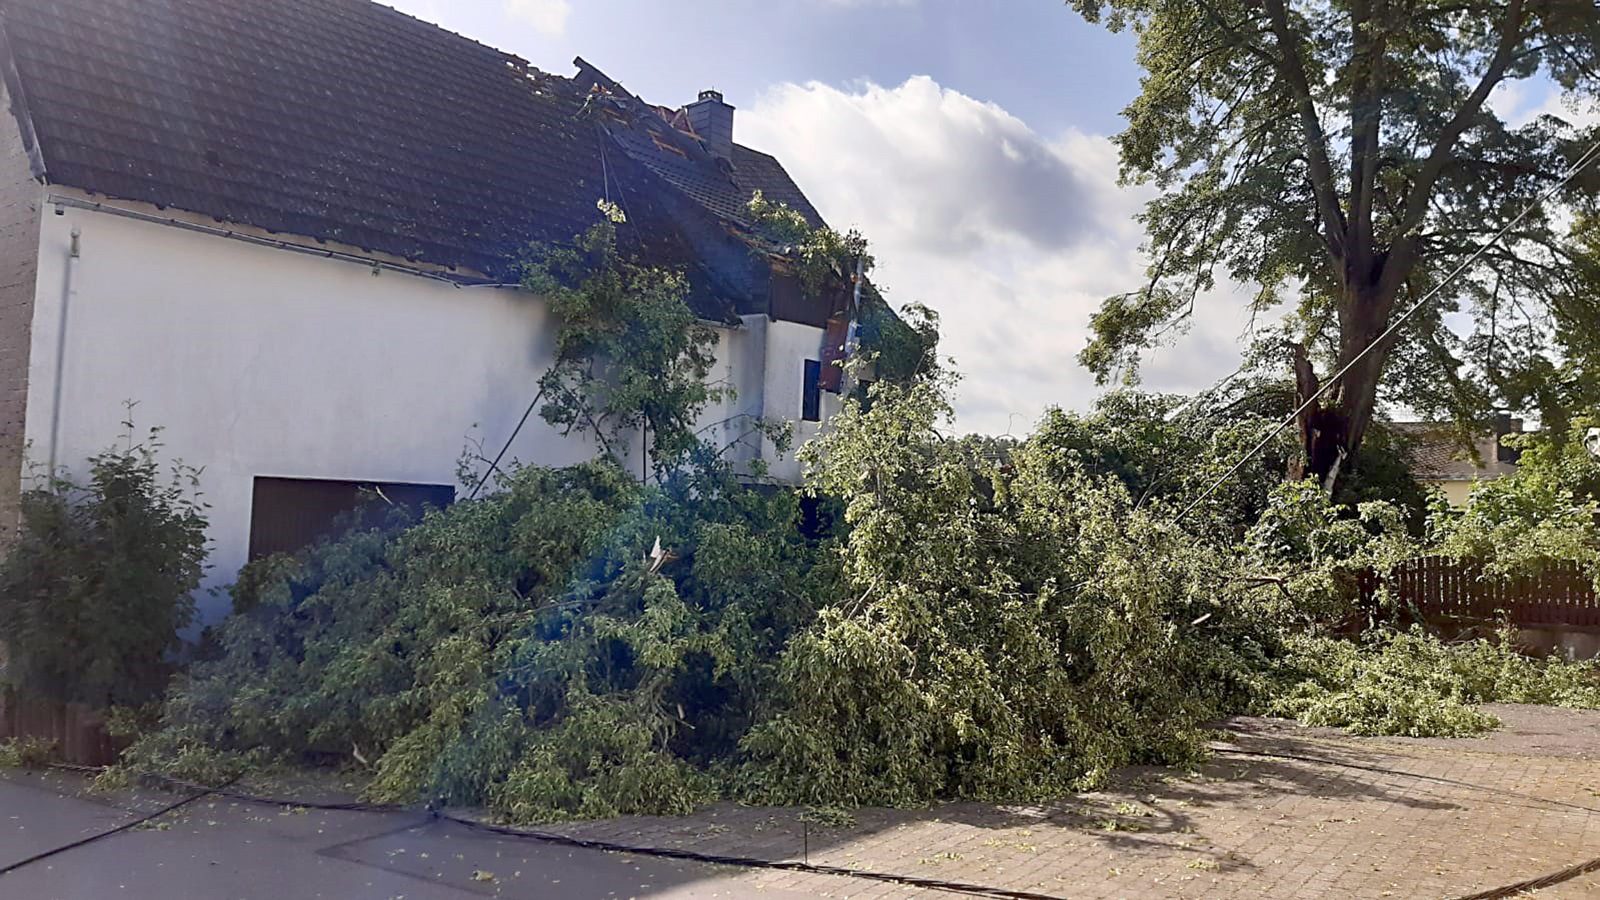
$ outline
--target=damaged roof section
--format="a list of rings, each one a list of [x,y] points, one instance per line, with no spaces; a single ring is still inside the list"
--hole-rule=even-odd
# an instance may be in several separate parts
[[[816,228],[825,224],[820,215],[774,157],[733,143],[729,156],[718,155],[716,146],[696,132],[687,108],[676,109],[648,104],[628,91],[580,56],[574,62],[578,69],[576,82],[590,85],[591,97],[586,108],[596,122],[630,157],[728,223],[749,227],[748,203],[756,192],[799,211]],[[720,104],[721,95],[707,91],[702,102],[710,95]]]
[[[520,59],[367,0],[0,0],[0,20],[22,94],[12,111],[33,128],[48,181],[110,198],[136,201],[444,267],[465,278],[512,279],[530,244],[564,243],[599,220],[598,200],[616,201],[630,218],[618,237],[648,263],[686,271],[698,313],[717,320],[765,307],[765,268],[741,238],[746,204],[756,189],[822,222],[775,158],[735,145],[726,161],[713,158],[692,128],[675,127],[669,111],[642,103],[585,63],[573,79],[542,72]]]

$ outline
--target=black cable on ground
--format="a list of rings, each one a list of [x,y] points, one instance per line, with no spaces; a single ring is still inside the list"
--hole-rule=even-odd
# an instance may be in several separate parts
[[[154,812],[118,826],[28,857],[0,868],[0,877],[31,864],[67,851],[72,850],[134,828],[207,796],[218,792],[221,788],[205,788],[190,796],[166,806]],[[229,784],[238,779],[231,779]]]
[[[724,856],[679,849],[637,846],[496,825],[452,815],[436,810],[427,810],[434,818],[480,831],[568,847],[672,859],[707,864],[839,876],[1007,900],[1062,900],[1056,896],[1034,892],[802,862],[766,860],[747,857]],[[199,791],[193,796],[145,819],[154,818],[171,809],[210,794],[249,803],[321,810],[382,813],[419,812],[415,808],[353,802],[322,803],[256,796],[227,789],[237,778],[221,786],[211,788],[163,775],[140,773],[139,777],[170,786]],[[104,835],[51,850],[38,858],[67,850]],[[53,766],[68,771],[91,771],[85,766]],[[135,822],[116,830],[123,830],[141,823]]]
[[[1527,892],[1553,886],[1593,871],[1600,871],[1600,857],[1585,863],[1579,863],[1548,874],[1494,889],[1454,898],[1454,900],[1503,900],[1507,897],[1516,897]]]
[[[1591,872],[1600,872],[1600,857],[1547,875],[1510,885],[1456,898],[1453,900],[1501,900],[1555,885]]]
[[[574,848],[628,854],[742,868],[774,870],[852,878],[1006,900],[1062,900],[1056,896],[1041,893],[819,864],[719,855],[680,849],[637,846],[498,825],[460,817],[436,810],[427,810],[434,818],[482,832]],[[144,773],[140,777],[172,786],[195,790],[193,795],[132,822],[0,868],[0,875],[37,861],[135,827],[203,797],[213,794],[248,803],[319,810],[385,813],[414,811],[405,807],[353,802],[325,803],[256,796],[228,789],[237,777],[214,789],[166,776]],[[1217,754],[1300,761],[1430,781],[1497,794],[1502,794],[1591,813],[1600,813],[1599,809],[1480,786],[1467,782],[1385,768],[1299,755],[1216,747]],[[1453,900],[1503,900],[1525,892],[1551,886],[1600,870],[1599,858],[1532,879],[1465,896]],[[89,771],[88,767],[54,766],[64,770]]]
[[[1600,813],[1599,809],[1482,786],[1445,778],[1313,757],[1226,748],[1212,748],[1214,752],[1220,754],[1300,761],[1356,769],[1370,772],[1402,776],[1468,788],[1492,794],[1503,794],[1594,814]],[[1532,879],[1456,898],[1453,900],[1502,900],[1561,883],[1592,872],[1600,872],[1600,857]]]
[[[609,842],[496,825],[436,812],[436,818],[480,831],[576,848],[643,855],[733,867],[766,869],[854,878],[935,890],[1011,900],[1062,900],[1057,896],[1027,891],[978,885],[803,862],[766,860],[746,857],[723,856],[670,848],[643,848]]]

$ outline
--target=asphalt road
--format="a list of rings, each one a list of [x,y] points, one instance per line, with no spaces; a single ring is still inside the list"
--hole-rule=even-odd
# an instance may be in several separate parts
[[[0,875],[0,897],[36,900],[169,900],[180,897],[198,900],[299,900],[305,898],[448,900],[489,897],[705,900],[751,895],[749,881],[736,885],[725,868],[640,856],[577,849],[486,834],[418,814],[298,811],[207,798],[141,826]],[[72,794],[81,785],[74,780],[12,772],[0,775],[0,867],[123,823],[177,798],[167,795],[110,800]],[[812,895],[767,889],[759,897],[792,900]]]

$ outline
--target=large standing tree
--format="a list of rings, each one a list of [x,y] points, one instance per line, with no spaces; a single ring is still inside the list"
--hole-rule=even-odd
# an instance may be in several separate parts
[[[1591,105],[1600,85],[1600,9],[1594,0],[1068,0],[1088,20],[1136,32],[1145,76],[1118,141],[1126,181],[1154,183],[1162,191],[1144,213],[1151,262],[1148,280],[1139,290],[1109,298],[1094,318],[1095,336],[1081,358],[1103,381],[1136,369],[1139,355],[1187,321],[1219,271],[1239,282],[1259,285],[1251,312],[1261,316],[1294,295],[1286,325],[1303,397],[1316,389],[1313,362],[1336,372],[1377,342],[1302,420],[1311,474],[1325,478],[1359,447],[1379,400],[1389,398],[1426,413],[1450,413],[1463,423],[1491,407],[1550,401],[1550,385],[1582,365],[1600,320],[1600,298],[1584,288],[1596,259],[1577,230],[1600,185],[1599,162],[1525,219],[1460,277],[1445,283],[1446,276],[1562,176],[1597,136],[1564,115],[1542,115],[1520,127],[1511,127],[1487,102],[1503,84],[1559,88],[1566,96]],[[1385,339],[1379,337],[1412,302],[1444,283],[1440,296]],[[1445,325],[1450,313],[1470,311],[1476,326],[1465,336]]]

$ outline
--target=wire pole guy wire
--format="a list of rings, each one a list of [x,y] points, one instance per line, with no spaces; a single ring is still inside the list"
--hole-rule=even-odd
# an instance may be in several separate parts
[[[1268,431],[1261,441],[1241,456],[1229,469],[1210,484],[1204,492],[1182,509],[1171,522],[1176,525],[1231,478],[1285,428],[1292,423],[1381,342],[1388,337],[1491,248],[1533,211],[1547,201],[1600,155],[1600,141],[1597,141],[1573,164],[1558,182],[1547,189],[1415,303],[1392,321],[1390,325],[1341,368],[1284,420]]]

